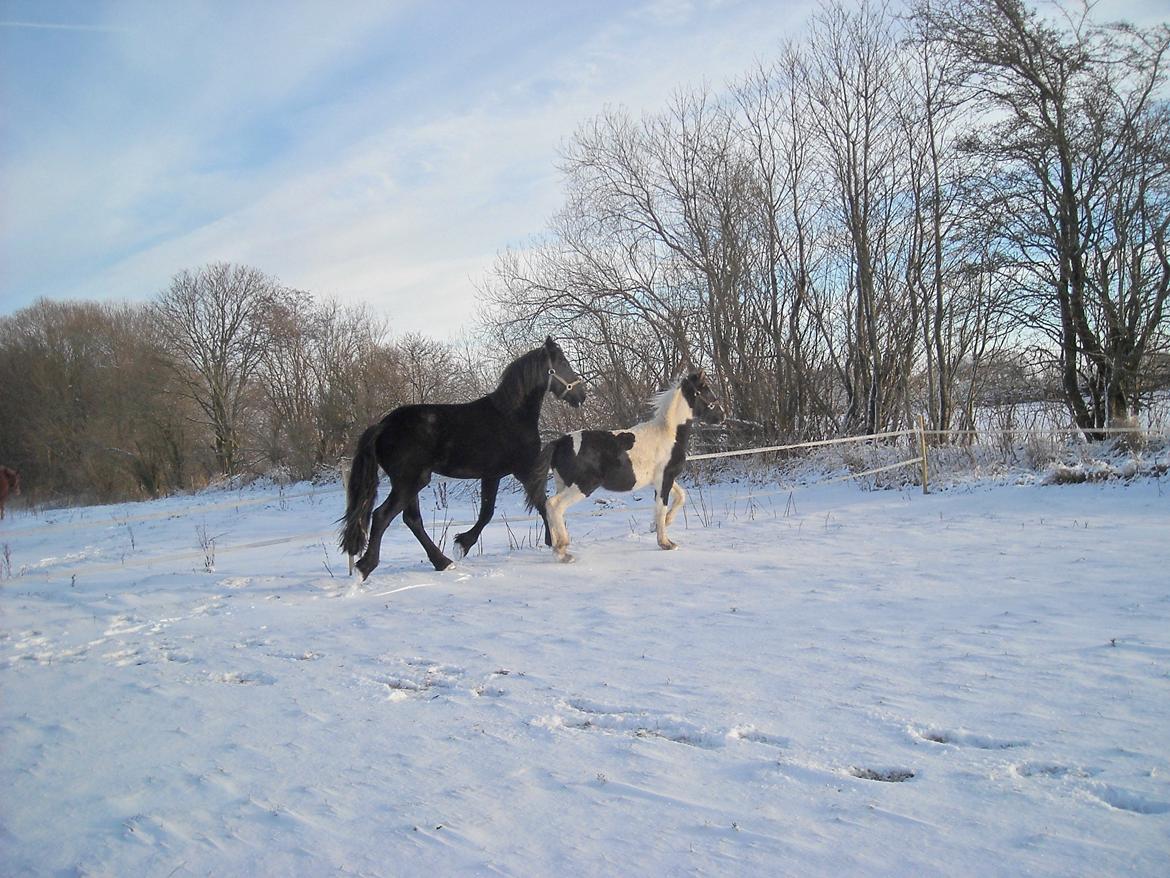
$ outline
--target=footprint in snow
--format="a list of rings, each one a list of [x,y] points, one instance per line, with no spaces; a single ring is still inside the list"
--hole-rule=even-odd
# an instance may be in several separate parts
[[[921,728],[910,727],[910,733],[914,738],[932,743],[989,750],[1008,749],[1027,746],[1029,742],[1020,740],[999,739],[960,730],[941,730],[933,727]]]
[[[126,648],[112,651],[103,654],[103,658],[116,666],[121,667],[132,665],[142,665],[147,663],[148,659],[144,657],[142,652],[137,646],[131,646]]]
[[[1170,813],[1170,803],[1149,798],[1140,793],[1102,784],[1094,784],[1089,791],[1092,795],[1110,807],[1116,809],[1138,814],[1161,814]]]
[[[235,671],[216,674],[209,674],[209,679],[214,682],[242,685],[273,685],[276,681],[276,677],[260,672],[246,672]]]
[[[1099,773],[1099,769],[1089,769],[1052,763],[1038,762],[1024,762],[1010,766],[1011,772],[1017,776],[1025,778],[1035,778],[1033,777],[1060,779],[1065,778],[1089,778]]]
[[[124,615],[119,615],[114,618],[104,632],[104,637],[113,637],[137,633],[147,628],[149,623],[144,620],[134,616]]]
[[[307,650],[302,652],[276,651],[267,653],[270,657],[293,661],[315,661],[323,657],[323,654],[311,650]]]
[[[466,675],[465,668],[417,657],[401,658],[384,656],[378,660],[389,667],[387,673],[363,675],[360,680],[387,689],[389,699],[395,701],[436,690],[456,690],[460,688]],[[429,697],[439,697],[437,693]]]
[[[1025,762],[1011,766],[1011,772],[1018,777],[1073,781],[1075,786],[1082,789],[1095,799],[1113,809],[1144,815],[1170,813],[1170,802],[1151,798],[1141,793],[1098,782],[1086,781],[1102,772],[1098,769],[1039,762]]]
[[[753,725],[741,725],[731,729],[726,736],[728,740],[741,740],[783,749],[791,745],[790,739],[762,732]]]
[[[637,708],[609,706],[583,699],[574,699],[561,704],[568,709],[564,715],[543,718],[536,723],[551,728],[566,728],[628,734],[638,738],[659,738],[676,743],[707,749],[715,749],[723,745],[723,738],[680,717]]]
[[[852,776],[859,779],[890,783],[898,783],[905,782],[915,777],[915,771],[902,768],[883,768],[879,769],[852,767],[848,770]]]

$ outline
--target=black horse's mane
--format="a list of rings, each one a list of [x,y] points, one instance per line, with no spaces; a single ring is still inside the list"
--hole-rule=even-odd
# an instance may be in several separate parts
[[[488,396],[500,411],[510,411],[519,407],[533,390],[547,384],[550,361],[548,351],[542,346],[522,355],[506,367],[496,388]]]

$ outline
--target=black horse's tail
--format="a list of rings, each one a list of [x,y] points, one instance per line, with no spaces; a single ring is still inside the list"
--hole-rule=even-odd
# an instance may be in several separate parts
[[[546,500],[547,479],[551,466],[552,457],[557,440],[553,440],[544,446],[538,456],[528,477],[524,480],[523,485],[526,497],[526,504],[529,511],[541,508]]]
[[[379,478],[379,466],[376,455],[377,440],[383,429],[383,423],[379,422],[367,428],[360,437],[353,459],[347,485],[347,502],[339,544],[341,549],[349,555],[354,556],[360,555],[366,546]]]

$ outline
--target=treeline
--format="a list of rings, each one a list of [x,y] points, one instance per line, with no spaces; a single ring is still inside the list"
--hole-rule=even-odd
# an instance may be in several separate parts
[[[1165,74],[1170,25],[1147,30],[1096,22],[1082,6],[1045,18],[1016,0],[923,0],[900,17],[879,4],[827,2],[814,16],[804,37],[724,91],[681,91],[664,110],[638,118],[610,109],[578,130],[563,150],[566,202],[536,247],[502,254],[483,286],[483,323],[474,342],[446,344],[418,336],[394,338],[368,308],[315,299],[247,266],[216,264],[180,273],[154,301],[141,305],[40,302],[0,321],[0,462],[19,468],[33,498],[78,500],[154,496],[241,474],[281,469],[297,479],[333,467],[365,426],[400,403],[467,400],[491,390],[503,363],[551,333],[590,382],[588,407],[575,415],[546,406],[546,427],[615,426],[639,420],[647,397],[688,364],[707,368],[735,416],[724,442],[779,441],[895,429],[925,413],[934,428],[971,428],[982,404],[1058,397],[1086,434],[1133,417],[1168,376],[1170,337],[1163,319],[1170,286],[1170,117]]]
[[[416,335],[391,340],[385,323],[364,307],[322,302],[246,266],[216,264],[179,274],[154,301],[139,305],[41,301],[0,321],[0,441],[4,463],[21,470],[27,496],[34,501],[93,501],[156,496],[206,485],[214,479],[282,470],[295,479],[309,479],[323,469],[334,469],[359,432],[392,406],[425,400],[462,399],[482,394],[493,380],[465,346],[439,343]]]
[[[1165,89],[1170,29],[1096,23],[1088,6],[1059,10],[1048,19],[1016,0],[923,0],[902,16],[877,3],[827,3],[812,17],[806,37],[720,94],[703,88],[679,93],[665,110],[638,118],[610,109],[579,130],[562,152],[568,199],[538,247],[501,256],[486,288],[490,331],[505,341],[549,331],[570,332],[609,414],[619,423],[635,416],[639,401],[682,362],[701,362],[719,378],[737,417],[767,438],[812,437],[897,428],[924,412],[936,429],[971,427],[979,404],[1041,384],[1057,391],[1078,426],[1089,431],[1130,418],[1141,406],[1170,341],[1163,320],[1170,279],[1170,122]]]

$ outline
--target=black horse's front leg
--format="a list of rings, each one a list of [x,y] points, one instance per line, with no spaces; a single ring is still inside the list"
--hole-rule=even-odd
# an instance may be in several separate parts
[[[484,478],[481,482],[481,505],[479,517],[471,529],[455,536],[454,541],[460,548],[465,557],[478,540],[483,528],[493,518],[500,478]]]

